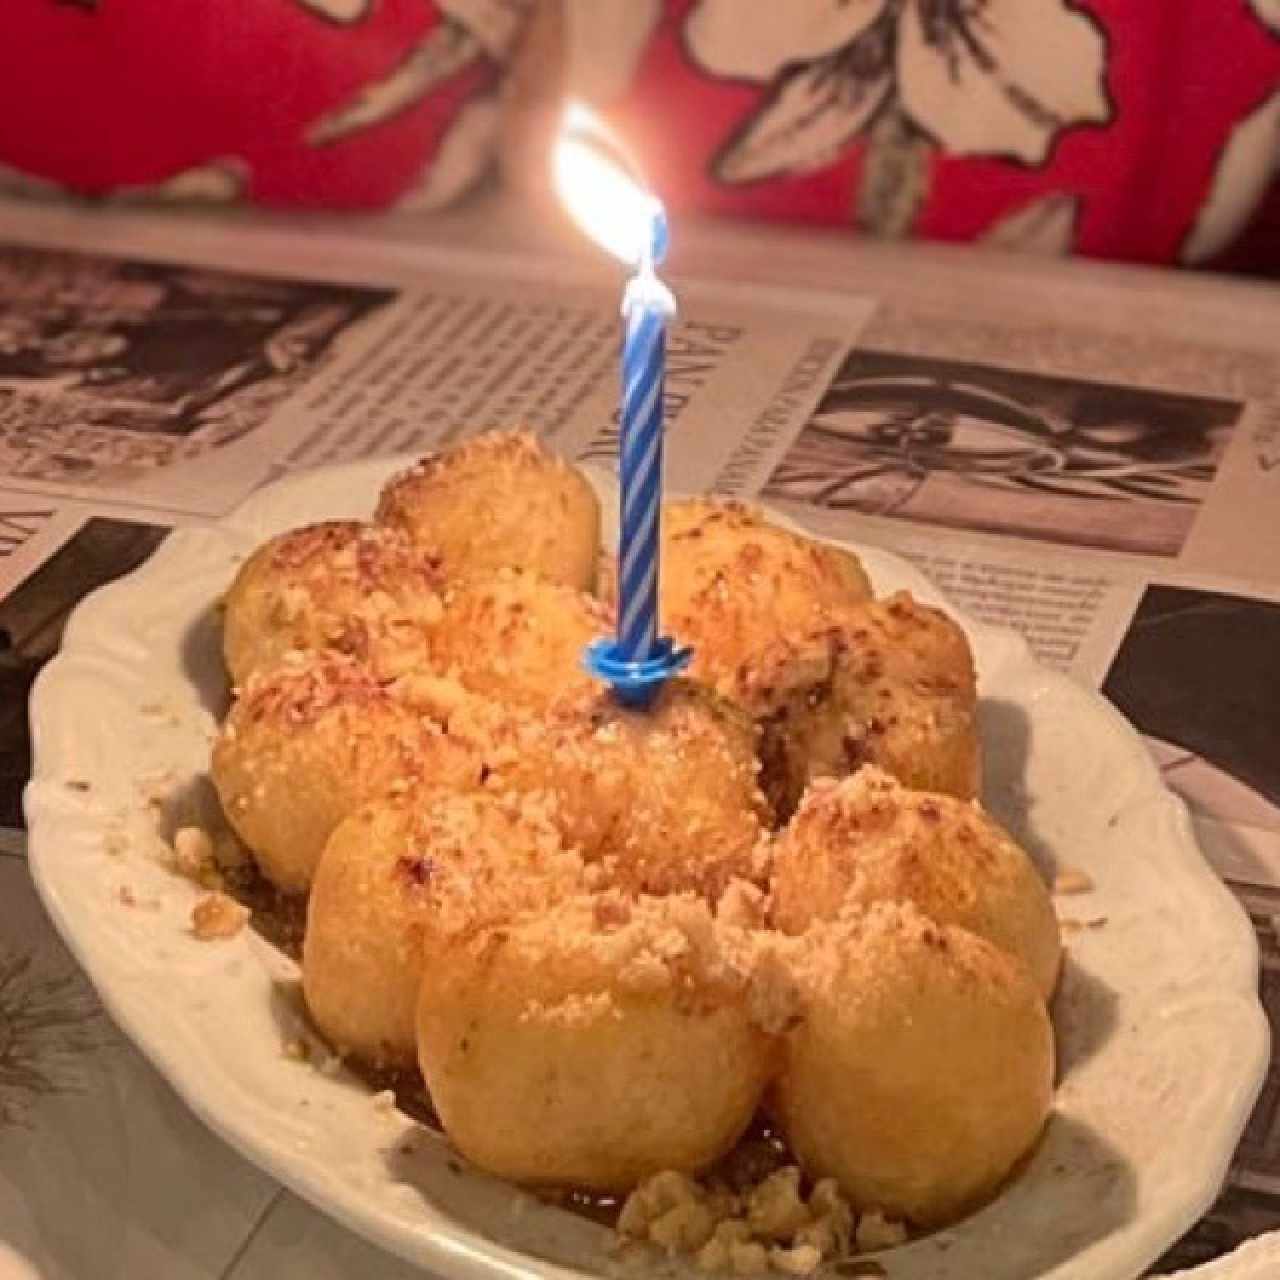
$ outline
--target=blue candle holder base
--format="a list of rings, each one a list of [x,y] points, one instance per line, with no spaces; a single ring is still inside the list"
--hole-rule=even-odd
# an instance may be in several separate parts
[[[584,653],[583,664],[591,674],[611,684],[618,699],[625,707],[646,708],[665,682],[687,667],[693,656],[692,647],[677,647],[670,636],[657,639],[649,658],[642,661],[629,660],[623,657],[616,640],[601,639],[588,646]]]

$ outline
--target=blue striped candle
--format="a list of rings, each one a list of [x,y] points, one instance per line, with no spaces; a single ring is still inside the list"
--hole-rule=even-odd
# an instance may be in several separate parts
[[[615,640],[596,641],[584,655],[588,670],[611,683],[619,699],[631,706],[647,706],[663,683],[689,663],[693,653],[658,635],[660,519],[663,478],[663,397],[667,324],[676,312],[674,297],[654,272],[667,250],[667,225],[662,206],[644,187],[623,148],[587,110],[574,104],[567,109],[555,160],[557,186],[572,216],[597,242],[636,271],[624,290],[620,472],[620,519],[617,584],[618,621]]]
[[[627,287],[622,307],[626,330],[622,352],[622,384],[620,472],[621,502],[619,543],[617,644],[619,657],[628,662],[644,662],[654,656],[658,627],[659,537],[663,463],[663,401],[667,321],[675,313],[674,299],[654,274],[650,257]]]

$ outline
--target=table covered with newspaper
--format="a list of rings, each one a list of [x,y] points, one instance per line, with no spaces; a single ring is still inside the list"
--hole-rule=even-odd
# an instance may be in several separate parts
[[[25,697],[80,598],[142,562],[173,527],[217,518],[265,482],[316,465],[428,450],[485,427],[526,423],[566,457],[610,466],[617,456],[617,283],[606,265],[578,256],[570,240],[495,201],[435,221],[289,222],[13,204],[0,209],[0,1273],[76,1280],[416,1275],[318,1214],[207,1133],[112,1026],[43,915],[26,875],[21,794],[31,764]],[[672,269],[682,311],[670,334],[666,409],[669,486],[763,500],[816,533],[881,545],[908,558],[972,616],[1021,631],[1040,660],[1103,692],[1144,736],[1169,786],[1188,803],[1205,855],[1245,908],[1257,931],[1264,1007],[1280,1017],[1280,292],[1264,284],[1059,262],[1005,252],[884,246],[776,229],[699,225],[681,229]],[[1153,1269],[1159,1275],[1204,1264],[1206,1278],[1280,1273],[1280,1092],[1279,1074],[1265,1084],[1217,1204]]]

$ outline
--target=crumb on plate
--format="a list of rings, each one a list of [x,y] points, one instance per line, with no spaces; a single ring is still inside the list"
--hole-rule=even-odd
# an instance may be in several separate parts
[[[1096,887],[1092,878],[1082,870],[1075,868],[1065,868],[1054,877],[1052,889],[1054,894],[1065,895],[1082,893],[1091,891]]]
[[[191,927],[196,938],[204,941],[230,938],[240,932],[249,919],[250,910],[220,890],[204,894],[194,905],[191,915]]]
[[[1104,926],[1107,922],[1107,917],[1101,916],[1086,920],[1066,919],[1060,920],[1060,928],[1063,934],[1073,934],[1088,930],[1095,930]]]

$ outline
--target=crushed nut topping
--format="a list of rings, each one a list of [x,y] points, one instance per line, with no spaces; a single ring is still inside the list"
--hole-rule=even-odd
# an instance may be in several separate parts
[[[855,1224],[855,1214],[833,1179],[822,1179],[804,1197],[801,1170],[793,1164],[770,1172],[743,1190],[733,1191],[720,1183],[699,1181],[671,1169],[643,1181],[624,1202],[616,1227],[623,1241],[648,1243],[670,1256],[688,1255],[700,1271],[755,1274],[771,1270],[795,1276],[810,1276],[821,1264],[858,1252],[870,1252],[899,1245],[907,1239],[906,1227],[874,1209],[866,1211]]]

